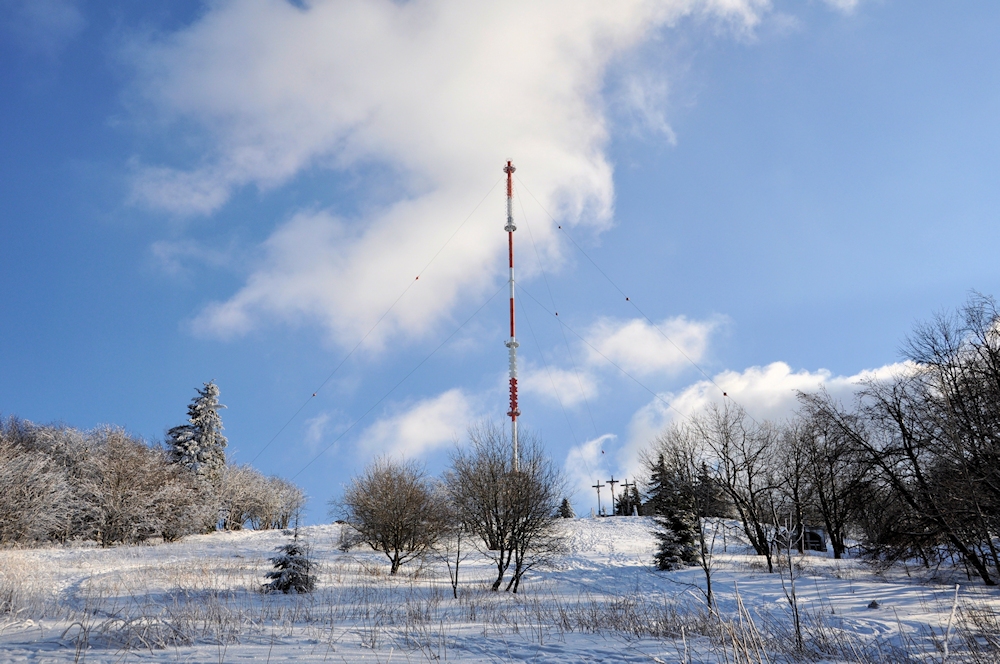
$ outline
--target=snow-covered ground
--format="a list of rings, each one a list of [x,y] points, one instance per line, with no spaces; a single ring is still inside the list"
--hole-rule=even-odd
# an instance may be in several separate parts
[[[958,575],[901,567],[878,574],[856,559],[837,561],[818,553],[795,557],[795,586],[804,628],[804,650],[798,652],[786,590],[791,591],[789,572],[768,574],[762,559],[748,554],[733,530],[716,540],[714,583],[719,615],[704,611],[704,576],[700,568],[665,573],[652,570],[653,540],[645,517],[564,520],[566,551],[551,566],[531,571],[517,596],[488,592],[492,563],[475,553],[462,564],[459,600],[453,599],[445,563],[432,559],[406,567],[393,579],[384,556],[361,548],[340,552],[340,525],[308,527],[303,530],[319,566],[317,591],[303,596],[265,595],[258,592],[276,548],[290,539],[281,531],[218,533],[167,544],[107,549],[84,547],[0,551],[0,661],[66,662],[77,661],[237,662],[246,660],[322,662],[609,662],[942,661],[950,621],[949,661],[996,662],[997,652],[968,653],[971,636],[984,649],[999,638],[995,614],[1000,608],[999,592]],[[955,583],[961,583],[955,612]]]

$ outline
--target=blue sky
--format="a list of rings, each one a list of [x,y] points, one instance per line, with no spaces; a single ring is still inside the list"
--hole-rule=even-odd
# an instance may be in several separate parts
[[[195,387],[213,378],[220,385],[232,459],[302,484],[310,496],[309,521],[326,519],[326,503],[373,455],[394,454],[420,459],[436,474],[471,421],[504,417],[505,301],[497,292],[505,278],[502,165],[515,162],[522,425],[537,433],[568,476],[578,511],[590,511],[593,480],[635,475],[637,453],[665,423],[721,398],[719,386],[758,418],[791,413],[796,389],[826,388],[846,395],[858,377],[900,361],[899,344],[915,322],[960,305],[971,289],[998,294],[998,209],[1000,8],[987,3],[744,0],[510,3],[490,7],[446,1],[137,3],[48,0],[0,4],[0,296],[0,413],[87,428],[113,422],[153,441],[182,420]],[[362,337],[362,345],[324,382]]]

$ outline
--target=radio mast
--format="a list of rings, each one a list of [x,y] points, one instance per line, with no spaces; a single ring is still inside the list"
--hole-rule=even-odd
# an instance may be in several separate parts
[[[503,170],[507,175],[507,223],[504,229],[508,234],[509,272],[510,324],[510,335],[509,340],[505,342],[509,352],[509,391],[510,409],[507,414],[511,419],[512,444],[513,452],[513,468],[515,472],[519,471],[518,434],[517,419],[520,414],[517,398],[517,379],[516,350],[519,344],[516,340],[515,331],[515,307],[513,233],[516,229],[513,220],[512,193],[512,174],[516,170],[510,159]]]

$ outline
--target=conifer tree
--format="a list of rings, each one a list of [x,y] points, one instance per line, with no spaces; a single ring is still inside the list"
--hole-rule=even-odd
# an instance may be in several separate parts
[[[564,497],[558,511],[558,515],[562,518],[575,518],[575,513],[568,499],[569,498]]]
[[[695,483],[695,496],[698,502],[698,511],[702,517],[719,517],[728,518],[734,513],[732,504],[718,480],[711,476],[707,463],[703,461],[700,465]]]
[[[698,563],[698,539],[700,525],[696,509],[694,483],[684,470],[668,465],[663,455],[659,455],[651,470],[650,496],[646,506],[654,516],[657,526],[654,532],[658,545],[654,558],[658,569],[669,570]]]
[[[615,502],[615,514],[619,516],[631,516],[638,513],[641,506],[641,500],[636,486],[632,485],[622,492]]]
[[[223,426],[218,411],[226,407],[218,402],[219,389],[213,380],[204,384],[204,389],[197,389],[198,396],[194,398],[188,408],[188,423],[170,429],[167,434],[167,445],[171,461],[188,468],[199,478],[213,481],[217,479],[225,465],[225,449],[228,441],[222,434]]]
[[[313,590],[315,583],[315,576],[311,573],[313,564],[309,557],[309,547],[299,539],[297,526],[291,542],[277,548],[280,554],[270,559],[275,569],[265,574],[271,581],[263,586],[264,592],[301,593],[307,593]]]

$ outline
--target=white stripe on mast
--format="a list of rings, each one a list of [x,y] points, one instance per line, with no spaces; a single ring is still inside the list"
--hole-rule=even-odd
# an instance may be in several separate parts
[[[515,337],[514,270],[513,233],[516,229],[513,220],[512,191],[512,176],[515,170],[511,160],[508,160],[504,170],[507,175],[507,223],[504,229],[508,234],[509,272],[510,324],[510,338],[505,344],[509,350],[510,411],[506,414],[511,417],[512,429],[513,468],[516,473],[519,469],[518,436],[517,419],[520,414],[517,397],[517,380],[516,349],[519,345]]]

